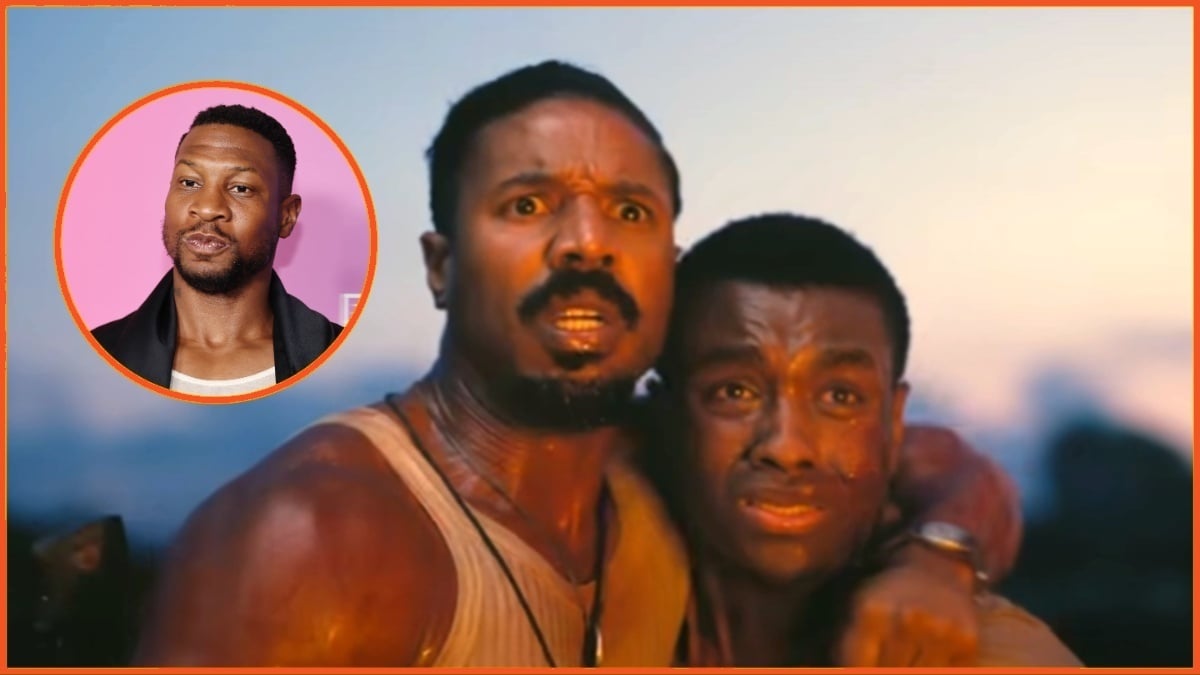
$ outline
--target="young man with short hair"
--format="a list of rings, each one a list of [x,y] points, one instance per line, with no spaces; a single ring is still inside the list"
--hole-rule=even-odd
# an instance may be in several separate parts
[[[201,111],[179,143],[165,205],[161,240],[174,265],[139,308],[124,317],[93,329],[92,334],[103,348],[136,375],[164,388],[197,395],[224,396],[252,392],[280,383],[306,367],[330,346],[343,329],[286,292],[273,266],[277,243],[292,234],[301,210],[301,195],[291,193],[297,158],[291,137],[279,122],[260,110],[239,105],[220,105]]]
[[[743,666],[801,666],[844,665],[850,648],[843,636],[857,598],[884,566],[896,523],[888,515],[907,433],[904,416],[909,387],[904,379],[910,336],[907,304],[890,274],[871,251],[834,226],[805,217],[777,213],[733,222],[697,243],[678,264],[675,305],[653,404],[665,422],[664,450],[656,475],[676,510],[692,549],[694,604],[678,657],[688,665]],[[1042,666],[1080,665],[1041,622],[998,597],[983,594],[974,609],[980,626],[977,645],[959,641],[953,617],[934,616],[915,639],[881,641],[869,660],[886,666],[1013,665]],[[971,545],[952,525],[918,529],[913,535],[928,545],[948,552]],[[912,588],[927,593],[935,584]]]

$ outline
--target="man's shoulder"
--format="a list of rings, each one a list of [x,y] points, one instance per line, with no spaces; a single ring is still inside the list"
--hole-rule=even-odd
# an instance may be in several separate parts
[[[287,301],[291,306],[292,310],[296,312],[306,321],[315,326],[320,326],[335,337],[343,330],[343,326],[334,322],[318,311],[313,309],[297,297],[289,293],[285,293]]]
[[[138,376],[164,387],[169,385],[174,346],[173,305],[170,301],[173,283],[172,273],[168,271],[137,308],[124,316],[96,327],[89,332],[102,349]]]
[[[295,532],[301,538],[292,540],[301,549],[307,548],[305,537],[348,546],[370,546],[396,540],[397,534],[421,545],[434,545],[440,537],[418,501],[368,437],[352,426],[338,422],[336,416],[318,421],[298,433],[256,465],[217,491],[198,508],[191,521],[197,521],[190,531],[209,529],[204,525],[224,523],[223,532],[210,532],[211,536],[256,539],[281,529]],[[380,538],[374,528],[390,533]],[[304,522],[304,527],[296,530],[295,523]]]
[[[373,408],[364,406],[320,419],[293,436],[230,486],[247,497],[261,503],[281,498],[311,508],[322,508],[325,502],[334,502],[338,510],[362,508],[374,513],[405,507],[412,496],[370,437],[350,421],[357,417],[382,414]]]
[[[89,332],[102,347],[110,351],[118,344],[122,337],[126,332],[137,311],[128,314],[120,318],[110,321],[94,328]]]
[[[436,527],[413,496],[379,459],[371,443],[353,428],[333,423],[316,423],[295,436],[254,467],[219,490],[190,516],[167,561],[155,618],[172,626],[152,641],[142,660],[148,663],[178,661],[175,655],[192,648],[219,649],[205,662],[270,662],[277,657],[259,653],[275,644],[298,648],[316,663],[353,663],[372,666],[419,663],[425,646],[444,637],[457,592],[454,561]],[[310,655],[313,625],[347,627],[334,643]],[[232,607],[214,605],[206,596],[219,588],[238,588],[238,602]],[[249,630],[268,647],[249,648],[242,635]],[[188,609],[193,619],[177,616]],[[430,622],[441,627],[430,632]]]
[[[277,274],[273,274],[269,294],[269,300],[275,319],[276,376],[281,380],[286,379],[307,367],[329,349],[343,331],[343,327],[331,321],[324,315],[308,307],[303,301],[287,292]]]
[[[1025,666],[1052,667],[1074,667],[1084,665],[1045,623],[1026,610],[999,595],[985,594],[978,599],[980,623],[979,655],[977,665],[994,667]]]
[[[304,301],[286,290],[276,273],[274,279],[278,285],[273,285],[274,296],[277,302],[282,302],[287,308],[291,320],[304,330],[325,333],[329,343],[340,334],[344,327],[327,318],[324,314],[308,306]]]

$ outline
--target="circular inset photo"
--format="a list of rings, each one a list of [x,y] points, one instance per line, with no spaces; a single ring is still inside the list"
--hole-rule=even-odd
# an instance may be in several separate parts
[[[67,306],[84,335],[113,366],[142,386],[174,398],[203,403],[241,402],[275,393],[312,372],[336,350],[354,324],[369,291],[376,254],[376,222],[368,188],[357,163],[333,130],[305,107],[263,87],[236,82],[210,81],[183,84],[155,92],[128,106],[101,128],[81,153],[68,178],[59,205],[55,237],[57,270]]]

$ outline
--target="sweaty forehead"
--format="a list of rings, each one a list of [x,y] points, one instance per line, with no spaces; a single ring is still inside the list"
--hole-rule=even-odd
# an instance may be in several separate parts
[[[781,349],[791,354],[808,347],[861,348],[890,363],[891,344],[882,307],[871,295],[856,290],[821,286],[785,287],[738,281],[724,281],[698,288],[686,302],[681,335],[686,361],[711,351],[743,347]]]
[[[543,173],[566,180],[592,181],[605,184],[620,181],[637,182],[655,191],[665,203],[670,203],[670,186],[656,146],[649,137],[620,112],[604,104],[581,98],[563,97],[543,100],[487,124],[476,135],[463,167],[464,185],[471,182],[477,188],[486,190],[516,175],[531,173]]]

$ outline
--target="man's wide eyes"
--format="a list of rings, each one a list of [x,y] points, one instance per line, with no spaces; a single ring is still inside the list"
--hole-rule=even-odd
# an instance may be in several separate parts
[[[508,205],[507,210],[511,213],[517,216],[526,217],[544,214],[549,211],[548,206],[544,200],[539,197],[531,195],[525,195],[512,200]]]
[[[742,401],[756,398],[757,394],[750,388],[739,383],[726,383],[716,387],[713,393],[714,398],[719,398]]]
[[[625,201],[620,203],[617,212],[619,219],[628,222],[644,222],[650,218],[650,213],[646,208],[637,203]]]
[[[848,407],[861,405],[865,400],[863,396],[854,390],[846,387],[836,386],[828,388],[821,392],[820,396],[820,400],[823,404],[841,407]]]

